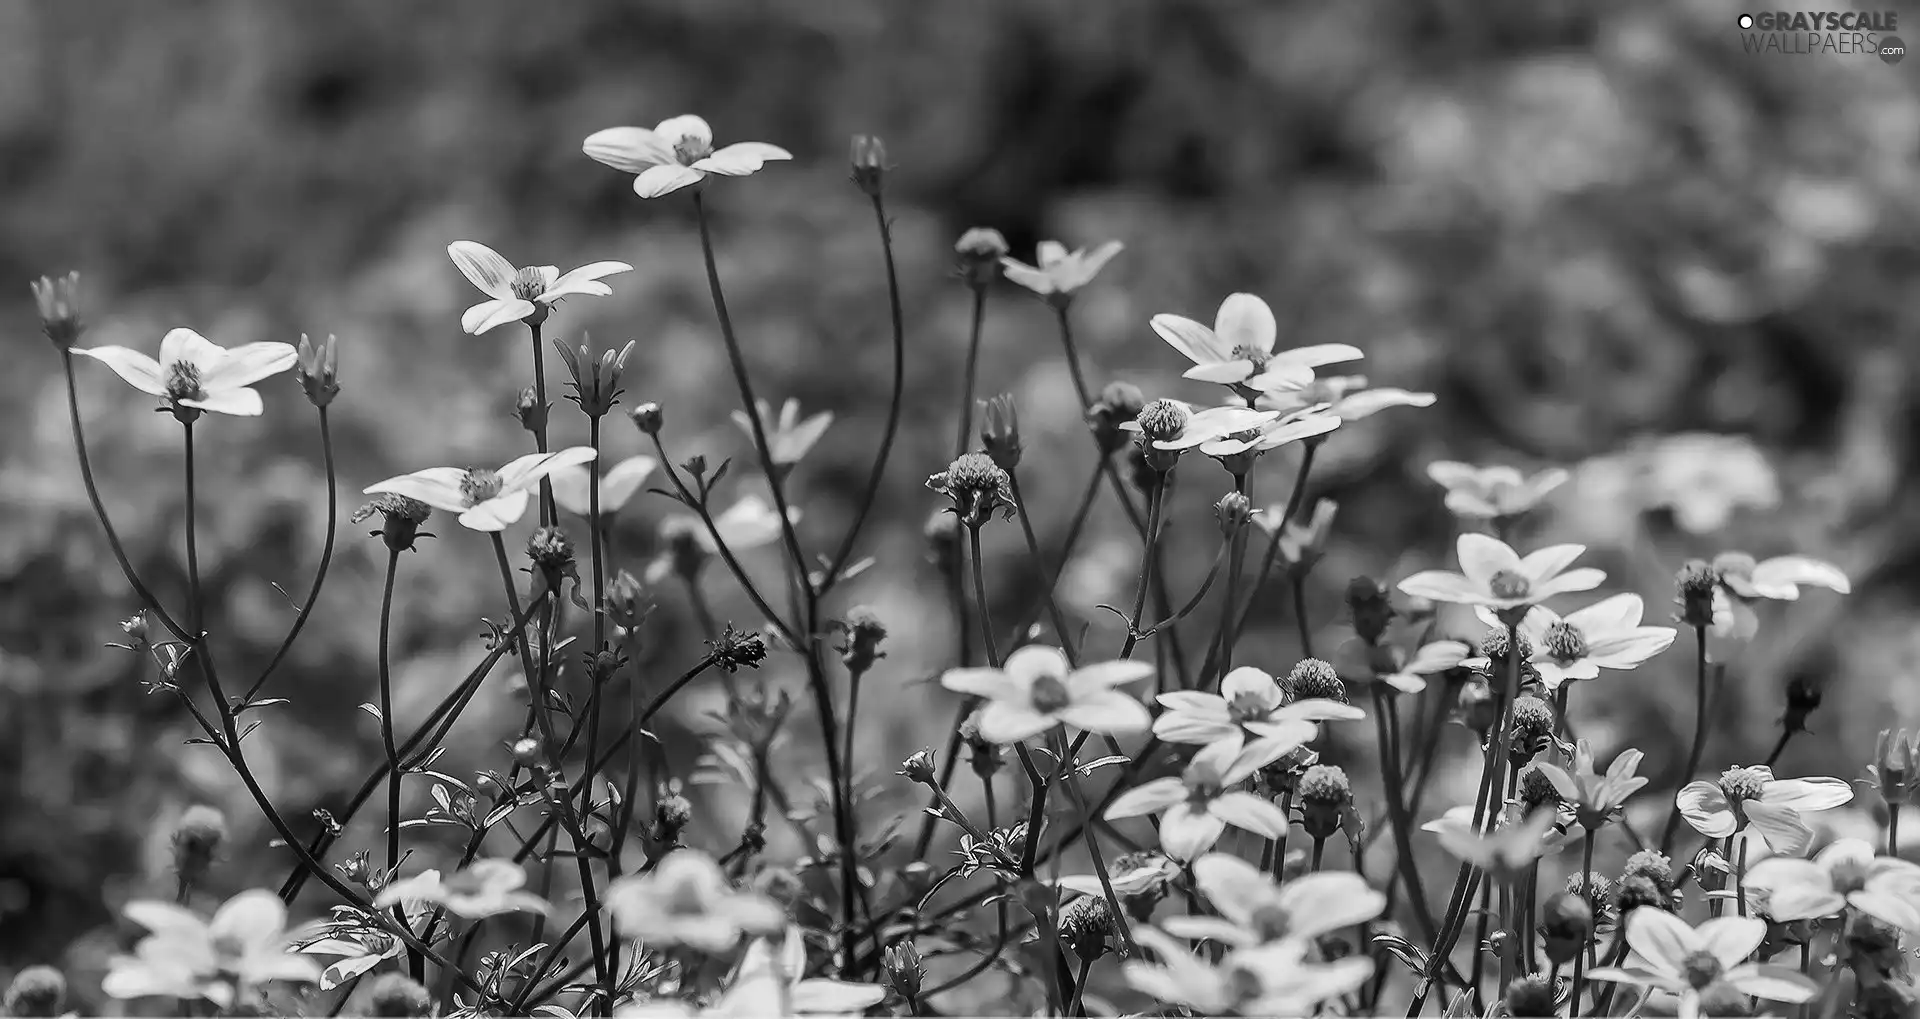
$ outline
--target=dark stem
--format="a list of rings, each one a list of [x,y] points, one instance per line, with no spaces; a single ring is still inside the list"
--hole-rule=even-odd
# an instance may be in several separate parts
[[[327,407],[318,407],[324,466],[327,475],[328,503],[326,534],[319,564],[312,583],[291,627],[274,655],[242,698],[243,705],[251,702],[287,655],[302,632],[316,604],[333,558],[338,518],[338,484]]]
[[[1048,569],[1031,521],[1021,487],[1017,471],[1009,470],[1010,491],[1028,550],[1036,569],[1040,571],[1040,585],[1043,591],[1044,603],[1048,611],[1062,649],[1071,666],[1077,666],[1078,659],[1064,613],[1060,609],[1054,590],[1056,581],[1053,574]]]
[[[390,548],[383,587],[378,640],[378,672],[382,741],[387,763],[387,872],[389,881],[397,877],[400,860],[401,808],[401,783],[403,771],[394,735],[390,642],[393,598],[399,555],[399,548]],[[409,970],[416,981],[424,978],[424,961],[417,953],[409,952]],[[394,919],[403,924],[407,922],[402,903],[393,907]]]
[[[987,294],[985,285],[969,284],[973,293],[972,312],[968,348],[965,364],[959,425],[954,452],[955,459],[967,452],[971,443],[977,369],[982,336]]]
[[[1682,786],[1691,779],[1699,767],[1706,740],[1708,720],[1708,657],[1707,632],[1705,627],[1696,625],[1696,723],[1685,769],[1679,780]],[[1671,809],[1661,839],[1661,852],[1669,852],[1681,817],[1677,798]]]
[[[546,418],[548,405],[544,363],[544,349],[541,339],[541,325],[530,318],[527,322],[530,332],[532,360],[535,377],[536,421],[538,426],[533,430],[537,451],[544,454],[549,451]],[[555,507],[550,480],[543,475],[540,481],[540,525],[551,526],[557,521],[557,511]]]

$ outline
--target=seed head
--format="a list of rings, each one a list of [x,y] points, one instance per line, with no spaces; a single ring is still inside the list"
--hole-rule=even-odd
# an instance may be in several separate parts
[[[1335,701],[1342,704],[1349,702],[1345,686],[1335,668],[1325,661],[1315,658],[1306,658],[1297,663],[1282,684],[1288,702],[1319,699]]]
[[[883,177],[887,168],[885,146],[879,138],[867,135],[857,135],[852,138],[850,149],[851,179],[862,192],[873,198],[880,197]]]
[[[1770,770],[1748,767],[1734,767],[1723,772],[1719,781],[1724,794],[1736,805],[1759,798],[1771,776]]]
[[[719,641],[708,641],[717,666],[727,673],[732,674],[743,668],[757,668],[765,660],[767,653],[764,638],[757,632],[741,632],[734,630],[729,624]]]
[[[350,522],[358,524],[378,513],[382,518],[381,527],[369,533],[382,538],[387,548],[395,552],[413,549],[418,538],[423,536],[419,529],[431,515],[431,507],[425,503],[407,496],[383,492],[351,514]]]
[[[1351,807],[1353,801],[1351,785],[1343,769],[1333,765],[1314,765],[1306,770],[1298,781],[1297,794],[1302,814],[1302,824],[1309,835],[1317,839],[1329,838],[1341,828],[1344,816]]]
[[[227,835],[227,824],[222,812],[210,806],[196,805],[185,811],[176,823],[172,836],[173,867],[182,893],[186,892],[200,885],[210,870]]]
[[[630,419],[641,433],[649,437],[656,436],[661,430],[663,423],[663,411],[660,404],[652,401],[635,406],[629,413]]]
[[[653,837],[656,841],[669,842],[677,841],[679,834],[692,820],[692,806],[686,798],[676,793],[661,797],[656,804]]]
[[[1679,572],[1676,579],[1678,593],[1677,602],[1681,608],[1679,621],[1686,625],[1698,628],[1711,627],[1714,619],[1714,593],[1720,581],[1719,570],[1703,560],[1690,560]]]
[[[1564,621],[1557,621],[1549,626],[1544,635],[1543,642],[1548,653],[1557,660],[1564,663],[1578,661],[1588,654],[1588,644],[1580,630]]]
[[[1508,985],[1504,999],[1507,1015],[1515,1017],[1538,1017],[1553,1016],[1557,1014],[1557,991],[1550,979],[1544,974],[1527,974],[1513,979]]]
[[[879,649],[880,644],[887,636],[887,629],[875,612],[866,606],[854,606],[836,626],[844,633],[845,641],[839,649],[843,662],[850,673],[857,675],[866,673],[877,660],[886,656]]]
[[[1493,663],[1503,668],[1509,653],[1509,631],[1504,627],[1493,627],[1488,630],[1480,642],[1483,655]],[[1530,639],[1525,632],[1517,632],[1520,658],[1524,662],[1531,658],[1534,650]]]
[[[51,278],[44,276],[30,284],[42,325],[43,332],[55,347],[64,351],[76,343],[85,327],[79,315],[77,294],[79,279],[78,272],[70,272],[62,276]]]
[[[1518,783],[1518,793],[1520,801],[1525,805],[1529,813],[1543,806],[1559,807],[1562,797],[1547,774],[1536,764],[1527,764],[1520,773]]]
[[[978,528],[1000,511],[1010,520],[1014,511],[1009,474],[984,453],[967,453],[954,460],[945,471],[928,477],[928,487],[948,496],[952,500],[954,513],[968,528]]]
[[[976,227],[966,231],[955,244],[955,252],[958,257],[961,273],[971,288],[983,288],[998,278],[1001,272],[1001,260],[1011,250],[1000,232],[992,228]]]
[[[1084,962],[1095,961],[1109,952],[1108,940],[1115,930],[1115,921],[1104,896],[1082,895],[1067,903],[1061,910],[1059,924],[1060,939]]]
[[[1144,396],[1138,387],[1126,382],[1113,382],[1104,387],[1095,403],[1087,409],[1087,418],[1103,456],[1109,456],[1123,447],[1129,436],[1120,426],[1137,418],[1144,406]]]
[[[1553,708],[1539,697],[1523,696],[1513,702],[1510,741],[1510,751],[1515,762],[1524,763],[1545,748],[1552,735],[1555,722]]]
[[[1614,904],[1620,916],[1628,916],[1635,908],[1652,907],[1667,911],[1672,911],[1672,901],[1670,893],[1661,889],[1651,877],[1643,873],[1627,873],[1614,889]]]
[[[1145,404],[1136,417],[1142,437],[1148,442],[1171,441],[1180,438],[1191,413],[1178,402],[1166,399],[1158,399]]]
[[[1016,406],[1011,395],[1003,394],[978,403],[981,416],[980,440],[986,455],[998,466],[1009,471],[1013,470],[1021,460],[1022,445]]]
[[[1355,631],[1366,644],[1375,645],[1381,641],[1395,614],[1387,589],[1374,579],[1362,576],[1353,578],[1346,587],[1345,599]]]
[[[425,986],[398,972],[387,972],[374,979],[368,991],[368,1015],[379,1017],[426,1017],[432,1014],[433,998]]]
[[[36,965],[19,970],[4,994],[5,1015],[17,1017],[53,1017],[63,1014],[67,987],[63,974],[52,966]]]

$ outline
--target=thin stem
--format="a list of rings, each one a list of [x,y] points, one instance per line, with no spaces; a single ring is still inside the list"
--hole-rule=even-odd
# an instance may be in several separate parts
[[[1899,827],[1901,804],[1896,800],[1888,800],[1889,818],[1886,840],[1886,856],[1899,858]]]
[[[1437,931],[1411,846],[1411,824],[1404,800],[1404,789],[1400,777],[1399,743],[1391,715],[1391,695],[1383,683],[1375,682],[1376,728],[1379,736],[1383,779],[1395,844],[1395,869],[1405,886],[1423,937],[1429,944],[1433,943]]]
[[[338,481],[331,438],[328,409],[322,405],[318,410],[324,466],[327,479],[328,503],[326,534],[319,564],[312,583],[294,621],[276,652],[241,699],[242,704],[251,702],[285,658],[302,632],[317,602],[334,554],[338,514]]]
[[[688,488],[675,467],[659,435],[655,433],[651,437],[660,461],[682,503],[700,519],[716,549],[739,585],[768,623],[788,642],[798,646],[801,642],[794,628],[772,608],[762,595],[718,530],[703,497]]]
[[[969,523],[968,528],[970,557],[972,564],[974,591],[980,618],[983,643],[987,656],[988,665],[993,668],[999,668],[1002,662],[994,635],[990,609],[986,593],[980,539],[980,526]],[[1035,841],[1034,833],[1029,832],[1030,844]]]
[[[1119,657],[1123,661],[1130,658],[1141,636],[1138,624],[1144,612],[1151,581],[1166,494],[1172,483],[1172,472],[1156,472],[1154,484],[1148,496],[1148,518],[1146,547],[1143,553],[1134,606],[1129,621],[1129,632]]]
[[[1574,971],[1570,1002],[1570,1016],[1578,1016],[1584,984],[1589,945],[1583,945],[1575,954]],[[1591,896],[1593,892],[1592,869],[1594,833],[1590,827],[1584,830],[1582,873],[1582,895]]]
[[[602,540],[600,488],[596,466],[589,468],[589,517],[592,599],[592,646],[595,656],[607,648],[606,634],[607,616],[605,572],[608,555]],[[597,759],[602,719],[604,688],[609,676],[601,675],[597,666],[588,670],[589,681],[586,756],[589,766],[581,783],[589,789],[589,800],[596,770],[591,763]],[[607,963],[599,970],[601,996],[609,1011],[615,995],[614,981],[619,971],[620,942],[617,933],[610,932]],[[601,448],[601,415],[589,414],[589,444],[595,451],[595,465]],[[618,853],[609,853],[606,864],[610,881],[621,873]]]
[[[1063,652],[1071,665],[1077,665],[1077,657],[1067,622],[1055,595],[1055,578],[1048,570],[1037,539],[1022,491],[1017,470],[1009,470],[1010,491],[1028,550],[1035,566],[1041,572],[1040,585],[1044,594],[1044,600]]]
[[[389,551],[383,587],[378,640],[378,672],[382,742],[388,766],[387,801],[387,872],[390,881],[397,876],[400,859],[401,807],[401,780],[403,772],[394,735],[390,643],[393,595],[400,549],[392,547]],[[416,981],[424,976],[424,960],[415,953],[409,953],[409,969]],[[395,904],[394,918],[403,924],[407,922],[403,906]]]
[[[973,294],[971,322],[969,333],[968,351],[965,362],[959,424],[954,450],[955,459],[969,451],[972,435],[972,424],[978,361],[983,331],[984,317],[988,290],[984,284],[969,284]]]
[[[1694,627],[1696,638],[1696,724],[1685,770],[1680,778],[1682,786],[1691,779],[1700,765],[1707,734],[1709,685],[1708,680],[1708,648],[1706,627],[1698,625]],[[1670,811],[1660,844],[1662,853],[1669,852],[1680,820],[1678,799]]]
[[[1302,456],[1289,497],[1278,525],[1270,537],[1260,570],[1251,589],[1257,591],[1264,587],[1278,560],[1285,527],[1299,512],[1303,504],[1308,478],[1318,448],[1323,438],[1313,437],[1302,441]],[[1236,633],[1242,632],[1250,621],[1254,607],[1253,601],[1250,597],[1236,626]]]
[[[1084,1000],[1089,973],[1094,960],[1092,956],[1080,959],[1077,973],[1074,983],[1074,989],[1072,1001],[1066,1012],[1067,1016],[1081,1016],[1085,1014]],[[1117,920],[1121,914],[1115,914]]]
[[[544,347],[541,341],[541,324],[534,319],[527,319],[530,336],[532,360],[535,378],[536,420],[537,427],[533,429],[537,451],[543,454],[549,451],[546,419],[548,407],[544,362]],[[558,520],[550,480],[544,474],[540,480],[540,525],[549,527]]]

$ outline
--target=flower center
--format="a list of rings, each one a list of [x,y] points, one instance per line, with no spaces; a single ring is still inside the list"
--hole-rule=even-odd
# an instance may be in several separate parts
[[[516,270],[510,282],[511,291],[517,299],[533,301],[546,292],[546,281],[537,267],[527,267]]]
[[[204,397],[199,366],[189,362],[175,361],[168,366],[166,385],[167,395],[171,400],[199,399]]]
[[[1867,867],[1862,860],[1842,856],[1829,867],[1829,876],[1835,891],[1843,895],[1863,890],[1867,879]]]
[[[1766,773],[1754,768],[1737,768],[1725,770],[1720,779],[1720,784],[1724,793],[1733,804],[1759,799],[1770,776]]]
[[[1060,678],[1050,675],[1042,675],[1035,679],[1030,692],[1030,703],[1035,710],[1044,714],[1050,714],[1060,711],[1071,704],[1072,698],[1066,686]]]
[[[1721,974],[1724,968],[1719,959],[1710,952],[1701,951],[1690,954],[1683,960],[1681,968],[1690,986],[1696,989],[1704,988],[1714,982]]]
[[[1244,965],[1235,964],[1226,974],[1224,980],[1224,988],[1233,1002],[1237,1004],[1256,1000],[1265,993],[1265,987],[1260,975]]]
[[[481,468],[470,468],[460,484],[460,489],[469,506],[474,506],[500,495],[503,489],[503,482],[493,470]]]
[[[210,945],[223,970],[228,963],[244,958],[248,953],[248,947],[239,936],[231,934],[213,935]]]
[[[1518,599],[1526,597],[1530,589],[1530,582],[1527,577],[1512,571],[1502,570],[1493,575],[1489,582],[1490,592],[1496,597],[1504,600],[1511,599]]]
[[[1244,722],[1252,720],[1261,720],[1267,717],[1269,711],[1265,704],[1252,692],[1242,692],[1234,697],[1228,704],[1229,718],[1235,722]]]
[[[1250,918],[1250,926],[1262,942],[1270,942],[1279,940],[1287,936],[1291,927],[1290,916],[1284,908],[1274,903],[1265,903],[1255,909]]]
[[[672,889],[665,901],[665,911],[671,916],[696,916],[707,912],[705,899],[696,886],[690,883],[684,883]]]
[[[712,154],[711,142],[691,136],[683,136],[674,142],[674,152],[677,160],[683,164],[691,164]]]
[[[442,886],[446,891],[456,895],[469,896],[479,894],[485,890],[485,886],[481,879],[471,872],[463,871],[454,874],[442,880]]]
[[[1579,629],[1563,621],[1559,621],[1550,625],[1544,636],[1544,643],[1548,651],[1559,662],[1563,664],[1578,661],[1588,654],[1588,646],[1584,636]]]
[[[1272,358],[1272,354],[1254,347],[1243,345],[1238,345],[1231,351],[1231,359],[1236,360],[1244,360],[1252,363],[1255,375],[1263,371]]]

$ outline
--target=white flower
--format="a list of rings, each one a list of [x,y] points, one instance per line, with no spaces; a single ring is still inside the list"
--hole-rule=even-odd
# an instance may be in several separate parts
[[[1269,389],[1255,400],[1254,407],[1289,413],[1309,407],[1324,406],[1326,412],[1344,421],[1360,420],[1392,407],[1428,407],[1436,401],[1435,394],[1390,387],[1369,388],[1366,376],[1351,375],[1318,377],[1298,389]]]
[[[1268,738],[1241,749],[1236,740],[1219,741],[1196,752],[1180,776],[1155,779],[1120,794],[1103,815],[1110,821],[1162,813],[1159,835],[1162,852],[1175,860],[1188,861],[1213,847],[1229,824],[1273,840],[1282,837],[1288,827],[1288,817],[1278,806],[1250,792],[1234,789],[1264,766],[1284,755],[1292,746]]]
[[[1443,640],[1428,643],[1418,648],[1411,659],[1402,660],[1405,653],[1398,648],[1391,649],[1394,659],[1400,662],[1396,671],[1380,675],[1379,680],[1404,693],[1419,693],[1427,688],[1426,676],[1452,669],[1466,662],[1470,650],[1466,644],[1457,641]]]
[[[1534,604],[1556,595],[1591,590],[1605,580],[1605,574],[1595,568],[1566,569],[1586,548],[1577,544],[1554,545],[1531,553],[1523,559],[1507,544],[1486,534],[1466,533],[1458,537],[1457,552],[1463,573],[1436,570],[1419,573],[1400,582],[1399,589],[1408,595],[1437,601],[1509,609]]]
[[[1155,440],[1153,444],[1155,448],[1167,450],[1184,450],[1220,440],[1230,435],[1264,427],[1279,418],[1279,413],[1238,406],[1211,407],[1197,410],[1191,405],[1175,401],[1168,402],[1185,410],[1187,415],[1180,433],[1176,438]],[[1120,429],[1137,433],[1141,431],[1138,420],[1123,423]]]
[[[1802,819],[1802,813],[1830,809],[1851,801],[1853,793],[1849,784],[1837,778],[1776,779],[1768,766],[1734,767],[1723,772],[1718,782],[1694,781],[1676,793],[1676,805],[1691,827],[1710,838],[1726,838],[1749,823],[1774,851],[1792,856],[1805,852],[1812,840],[1812,832]]]
[[[523,889],[527,877],[521,866],[505,859],[479,859],[444,879],[438,870],[426,870],[410,878],[394,882],[382,890],[373,903],[378,909],[406,902],[423,902],[443,906],[449,912],[467,919],[479,919],[509,912],[551,913],[550,905],[539,896]]]
[[[366,488],[364,494],[392,493],[414,498],[434,508],[459,514],[459,523],[473,530],[496,533],[520,519],[526,510],[531,494],[541,479],[560,467],[592,462],[598,454],[591,446],[577,446],[554,452],[526,454],[495,470],[446,467],[430,468],[382,481]]]
[[[1031,644],[1009,654],[1003,668],[964,668],[947,670],[940,682],[948,689],[985,698],[987,702],[977,714],[978,735],[986,741],[998,744],[1018,743],[1065,723],[1093,733],[1119,735],[1144,731],[1152,724],[1149,712],[1135,697],[1114,689],[1150,676],[1154,667],[1145,662],[1109,661],[1072,669],[1059,648]]]
[[[1287,704],[1284,692],[1272,675],[1253,667],[1236,667],[1223,678],[1218,694],[1202,691],[1175,691],[1158,695],[1156,699],[1166,710],[1154,721],[1153,733],[1165,742],[1210,745],[1225,739],[1240,739],[1242,728],[1258,737],[1287,743],[1291,748],[1316,737],[1318,721],[1359,719],[1365,717],[1363,710],[1329,699],[1309,699]]]
[[[766,401],[756,401],[759,417],[769,445],[769,457],[776,467],[788,467],[800,461],[820,439],[835,418],[831,412],[822,412],[802,419],[798,399],[787,399],[776,422]],[[732,411],[732,419],[753,440],[753,422],[744,411]]]
[[[218,346],[191,329],[179,328],[169,331],[161,341],[158,361],[127,347],[72,348],[72,352],[102,362],[139,391],[167,399],[170,406],[238,416],[258,416],[264,411],[260,394],[251,385],[294,366],[298,357],[295,346],[277,342],[253,342],[228,350]]]
[[[1568,480],[1569,474],[1561,468],[1551,468],[1528,477],[1508,465],[1481,467],[1453,461],[1436,461],[1428,466],[1428,476],[1447,490],[1446,507],[1460,517],[1472,519],[1498,519],[1512,517],[1527,512]]]
[[[1318,408],[1309,408],[1242,431],[1231,433],[1198,445],[1201,453],[1216,457],[1228,457],[1248,453],[1261,454],[1292,442],[1323,435],[1339,427],[1341,419]]]
[[[659,464],[653,457],[638,455],[619,461],[598,480],[600,514],[609,517],[619,512]],[[572,464],[552,469],[548,474],[556,505],[578,516],[589,516],[592,508],[590,486],[595,483],[593,471],[584,465]]]
[[[1182,867],[1160,853],[1144,852],[1120,857],[1113,862],[1108,881],[1117,897],[1123,899],[1151,893],[1179,877]],[[1065,891],[1095,897],[1104,897],[1105,888],[1097,874],[1063,875],[1053,883]]]
[[[788,921],[778,905],[763,895],[733,890],[719,864],[710,856],[692,849],[671,850],[650,872],[622,877],[609,885],[604,899],[621,934],[659,946],[681,944],[713,954],[731,949],[743,934],[770,936],[784,931]]]
[[[632,270],[630,265],[616,261],[593,262],[561,274],[555,265],[518,268],[487,246],[465,239],[448,245],[448,255],[465,277],[491,299],[467,308],[461,319],[463,331],[477,336],[501,325],[544,314],[546,308],[569,295],[607,296],[612,292],[602,277]]]
[[[1773,919],[1784,923],[1833,915],[1849,906],[1910,933],[1920,934],[1920,866],[1895,857],[1876,857],[1874,847],[1860,838],[1844,838],[1835,841],[1810,860],[1782,857],[1764,859],[1747,870],[1746,887],[1767,891],[1766,912]]]
[[[1040,296],[1057,300],[1069,299],[1077,290],[1088,284],[1107,262],[1123,250],[1124,246],[1120,241],[1108,241],[1091,250],[1079,249],[1070,251],[1058,241],[1046,240],[1036,246],[1037,265],[1029,265],[1009,257],[1000,259],[1007,279]]]
[[[1711,631],[1715,636],[1745,639],[1756,633],[1758,622],[1751,603],[1760,599],[1792,601],[1799,599],[1801,586],[1819,587],[1842,594],[1850,594],[1850,582],[1845,573],[1831,563],[1802,555],[1784,555],[1756,562],[1752,556],[1736,551],[1716,556],[1712,564],[1719,582],[1714,594],[1714,618]]]
[[[1656,907],[1637,907],[1625,920],[1625,938],[1633,950],[1624,968],[1600,967],[1588,975],[1597,980],[1628,983],[1672,993],[1679,997],[1679,1016],[1688,1019],[1699,1016],[1700,992],[1714,983],[1724,983],[1750,996],[1793,1004],[1808,1001],[1819,992],[1819,986],[1789,967],[1746,963],[1766,937],[1767,923],[1754,917],[1724,916],[1706,920],[1697,928]]]
[[[1331,963],[1310,962],[1306,955],[1312,946],[1302,939],[1290,939],[1259,947],[1229,951],[1217,965],[1191,950],[1187,942],[1150,927],[1136,930],[1135,939],[1157,957],[1159,962],[1128,961],[1123,970],[1132,988],[1165,1003],[1184,1004],[1202,1015],[1301,1016],[1315,1014],[1320,1003],[1355,991],[1371,977],[1375,963],[1369,958],[1350,956]]]
[[[1267,302],[1253,294],[1237,293],[1229,295],[1219,307],[1213,329],[1188,318],[1169,314],[1155,315],[1149,323],[1159,336],[1195,364],[1183,374],[1185,378],[1231,385],[1244,385],[1256,390],[1299,390],[1313,381],[1315,367],[1359,359],[1365,355],[1357,348],[1344,344],[1318,344],[1276,352],[1277,322]]]
[[[1672,627],[1640,626],[1645,604],[1637,594],[1614,595],[1562,617],[1543,605],[1532,606],[1518,626],[1534,650],[1530,659],[1549,692],[1555,690],[1566,681],[1595,679],[1602,669],[1632,670],[1670,646],[1677,633]],[[1505,627],[1493,612],[1483,607],[1476,611],[1480,619],[1491,627]]]
[[[322,971],[317,961],[290,951],[285,933],[286,911],[277,894],[256,888],[228,899],[208,921],[173,903],[145,899],[128,903],[123,914],[151,932],[136,945],[133,955],[113,957],[101,990],[112,998],[168,997],[192,1000],[205,998],[225,1010],[246,989],[273,981],[312,982]]]
[[[1477,831],[1473,824],[1474,806],[1460,806],[1449,809],[1441,817],[1423,824],[1422,830],[1434,833],[1443,847],[1462,861],[1495,873],[1512,874],[1526,867],[1542,856],[1559,853],[1569,838],[1559,812],[1552,808],[1537,809],[1523,817],[1515,817],[1512,811],[1519,807],[1489,818],[1491,830]]]
[[[656,198],[699,182],[710,173],[733,177],[750,175],[763,167],[766,162],[792,159],[790,152],[763,142],[739,142],[714,150],[710,125],[696,115],[681,115],[662,121],[653,130],[631,126],[603,129],[586,138],[582,150],[592,159],[619,170],[636,174],[633,189],[642,198]]]
[[[838,1016],[859,1015],[886,998],[886,988],[875,984],[849,982],[825,978],[804,978],[806,963],[805,945],[798,927],[788,926],[776,952],[773,942],[765,937],[750,943],[735,977],[735,982],[768,976],[783,983],[790,1012],[797,1016]]]
[[[1376,918],[1387,906],[1386,896],[1370,887],[1363,877],[1348,871],[1323,871],[1290,879],[1283,888],[1252,864],[1231,855],[1210,852],[1192,864],[1195,882],[1219,915],[1169,917],[1161,925],[1169,934],[1190,939],[1210,939],[1231,947],[1242,948],[1289,939],[1312,941],[1320,936]]]

